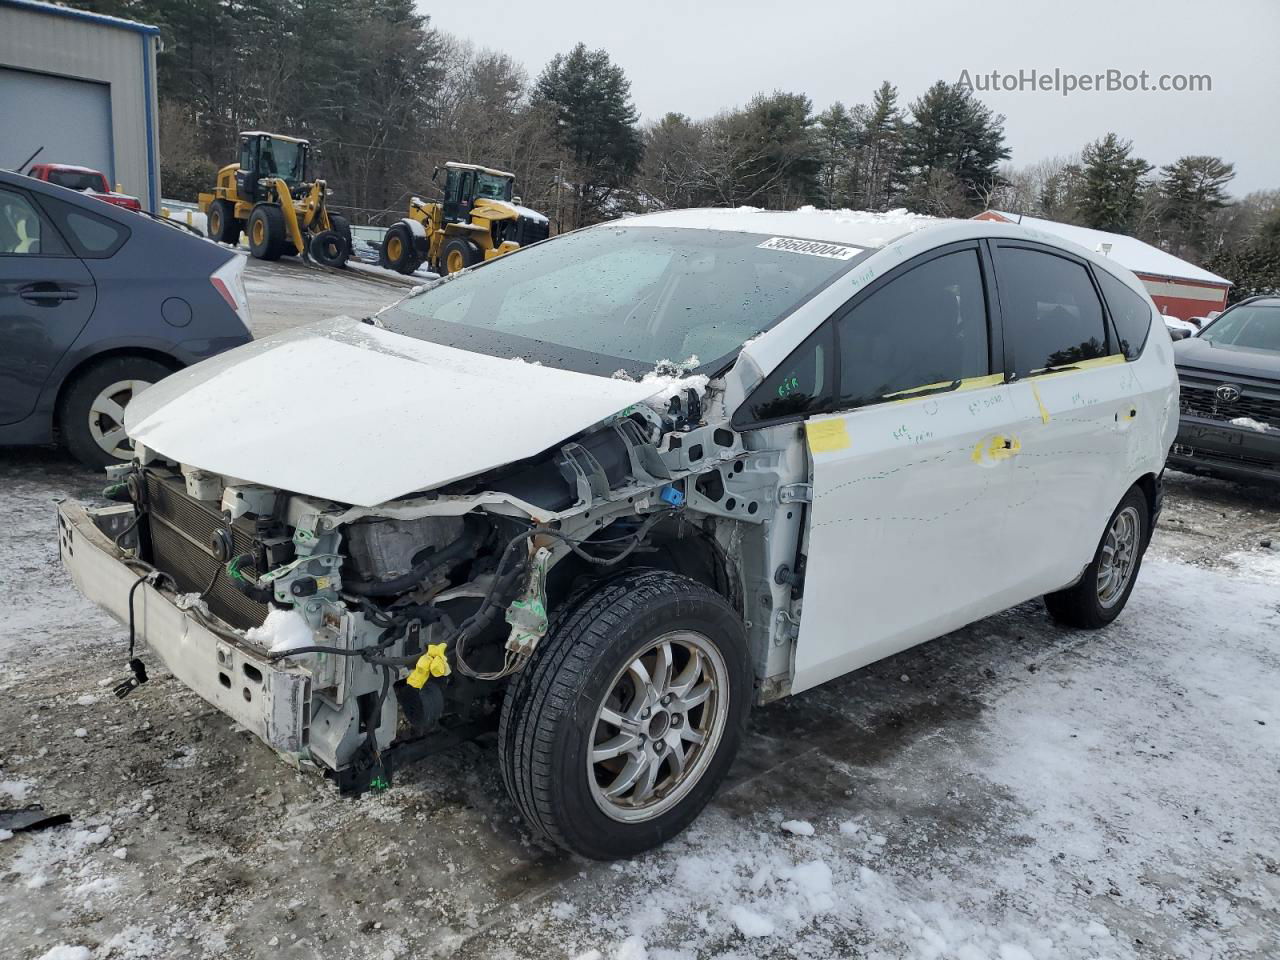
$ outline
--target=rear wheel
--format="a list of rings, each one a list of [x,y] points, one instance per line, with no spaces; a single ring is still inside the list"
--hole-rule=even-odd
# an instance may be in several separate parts
[[[248,220],[247,229],[251,254],[256,258],[264,260],[277,260],[285,252],[286,240],[285,227],[283,214],[279,207],[268,204],[258,204],[253,209]]]
[[[452,274],[480,262],[484,256],[476,245],[461,237],[454,237],[445,243],[442,253],[443,266],[445,274]]]
[[[1150,515],[1146,497],[1139,488],[1133,487],[1125,496],[1112,514],[1094,557],[1079,581],[1072,587],[1045,596],[1046,607],[1054,619],[1068,626],[1087,629],[1097,629],[1111,623],[1124,608],[1135,583],[1150,535],[1149,520]]]
[[[420,263],[414,252],[413,234],[405,223],[397,223],[389,227],[384,238],[380,253],[380,262],[383,267],[408,275],[415,272]]]
[[[634,571],[596,586],[564,612],[545,639],[533,663],[513,681],[503,706],[499,735],[502,771],[507,789],[531,826],[553,842],[594,860],[627,857],[672,839],[698,815],[725,776],[740,744],[753,693],[752,673],[742,621],[722,596],[690,578],[659,571]]]
[[[132,445],[124,431],[124,410],[133,397],[169,374],[172,370],[158,362],[147,358],[123,356],[109,358],[88,368],[68,388],[59,411],[58,421],[61,437],[71,454],[88,467],[99,468],[129,459],[132,455]]]
[[[225,200],[215,200],[210,205],[207,215],[207,235],[212,239],[220,243],[237,244],[242,227],[242,223],[233,217],[233,205]]]

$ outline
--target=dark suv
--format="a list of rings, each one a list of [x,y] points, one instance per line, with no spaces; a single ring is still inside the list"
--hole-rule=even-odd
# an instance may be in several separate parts
[[[1234,479],[1280,481],[1280,296],[1260,296],[1240,302],[1215,319],[1197,335],[1174,343],[1174,354],[1181,387],[1179,431],[1169,461],[1176,468]]]

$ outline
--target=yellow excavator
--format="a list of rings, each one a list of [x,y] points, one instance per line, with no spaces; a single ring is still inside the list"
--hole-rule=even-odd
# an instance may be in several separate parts
[[[258,259],[275,260],[286,253],[308,257],[326,266],[344,266],[351,253],[351,232],[346,219],[329,213],[326,204],[326,184],[324,180],[307,181],[308,140],[262,131],[246,131],[239,133],[240,161],[220,168],[213,193],[199,193],[199,209],[207,215],[207,235],[216,241],[237,244],[242,231],[247,235],[251,254]]]
[[[450,274],[547,238],[551,227],[546,216],[522,206],[513,198],[514,174],[486,167],[450,161],[444,165],[445,179],[443,201],[428,201],[415,196],[410,200],[409,215],[388,227],[380,252],[380,265],[410,275],[424,263],[441,275]],[[437,167],[432,177],[438,180],[441,170]]]

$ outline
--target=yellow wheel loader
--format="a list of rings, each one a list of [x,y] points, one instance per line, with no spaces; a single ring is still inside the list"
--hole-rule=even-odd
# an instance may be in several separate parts
[[[216,241],[237,244],[241,233],[246,234],[252,256],[265,260],[275,260],[286,253],[309,257],[326,266],[344,266],[351,252],[351,232],[346,220],[327,211],[325,180],[306,180],[309,143],[303,139],[259,131],[240,132],[240,161],[220,168],[213,193],[199,193],[199,209],[207,215],[207,235]]]
[[[449,162],[443,167],[446,175],[443,201],[427,201],[417,197],[410,199],[409,215],[388,227],[381,248],[380,261],[383,266],[405,274],[412,274],[424,263],[441,275],[453,273],[470,266],[505,254],[548,237],[550,226],[546,217],[513,201],[514,174],[477,165]]]

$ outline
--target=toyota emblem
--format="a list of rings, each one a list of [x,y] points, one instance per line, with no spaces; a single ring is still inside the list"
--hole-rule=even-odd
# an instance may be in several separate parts
[[[1232,403],[1236,401],[1240,398],[1241,394],[1240,388],[1231,384],[1222,384],[1215,390],[1215,396],[1220,400],[1224,402]]]

